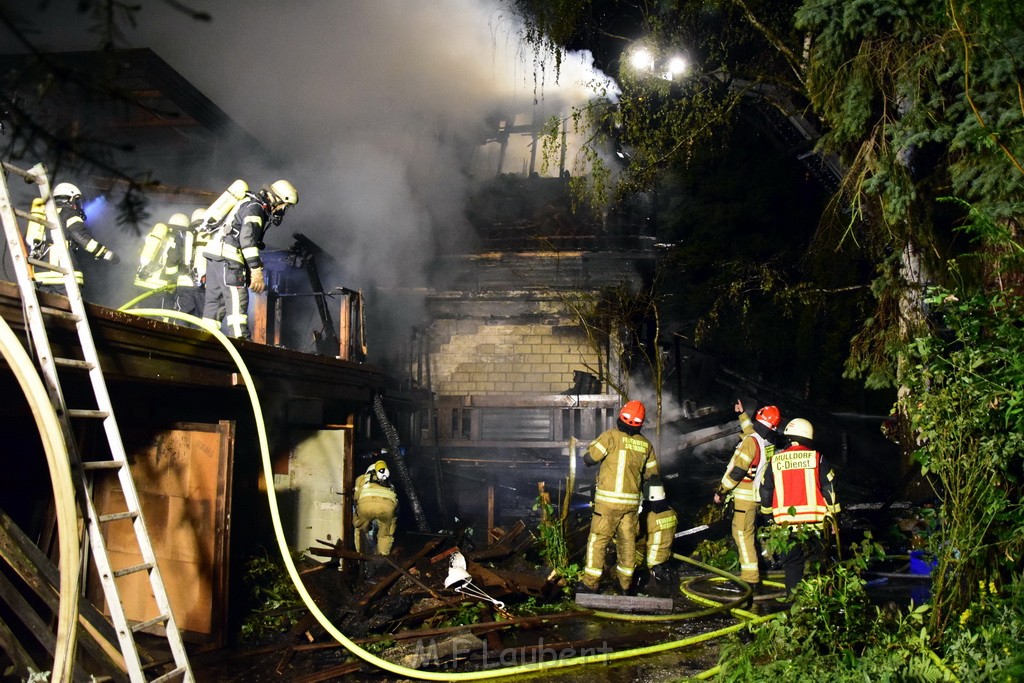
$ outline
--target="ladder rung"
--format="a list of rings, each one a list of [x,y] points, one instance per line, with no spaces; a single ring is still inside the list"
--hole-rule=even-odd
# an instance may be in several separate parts
[[[38,165],[28,170],[23,169],[7,162],[1,162],[3,168],[20,176],[29,182],[40,183],[40,172],[35,170],[38,166]]]
[[[73,359],[54,357],[53,360],[56,366],[89,370],[93,369],[94,365],[89,361]]]
[[[130,628],[134,632],[139,632],[151,626],[166,622],[169,618],[169,614],[161,614],[156,617],[146,621],[134,625]]]
[[[128,511],[103,515],[98,515],[98,521],[102,523],[124,519],[135,519],[138,515],[138,511]]]
[[[185,675],[186,671],[184,667],[179,667],[149,682],[151,683],[166,683],[180,676],[182,677]]]
[[[72,321],[77,322],[81,320],[79,316],[73,313],[66,311],[49,307],[40,306],[40,312],[47,315]]]
[[[116,460],[108,460],[104,461],[86,461],[81,463],[84,470],[118,469],[124,465],[124,462]]]
[[[68,413],[69,417],[76,418],[103,419],[109,418],[109,413],[101,410],[87,409],[68,409]]]
[[[147,562],[112,572],[115,578],[119,578],[131,574],[143,571],[147,571],[153,569],[154,565],[155,564]]]
[[[53,271],[65,275],[67,275],[70,271],[65,267],[53,264],[47,261],[31,258],[26,258],[27,262],[37,268]]]

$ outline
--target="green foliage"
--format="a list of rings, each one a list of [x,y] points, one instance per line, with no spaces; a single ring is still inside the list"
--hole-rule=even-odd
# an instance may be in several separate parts
[[[977,587],[995,580],[997,587],[1017,567],[1024,548],[1024,509],[1021,473],[1024,462],[1024,401],[1020,389],[1024,382],[1024,300],[1008,292],[959,296],[946,290],[931,290],[928,302],[943,325],[932,334],[915,339],[908,353],[914,370],[907,378],[907,392],[898,406],[908,417],[919,448],[915,454],[924,472],[933,476],[942,500],[941,528],[932,538],[932,549],[939,559],[933,591],[936,609],[934,627],[939,633],[977,597]]]
[[[693,557],[704,563],[728,571],[733,571],[739,569],[739,557],[734,545],[730,544],[729,540],[723,538],[718,540],[702,540],[693,551]]]
[[[306,609],[283,563],[263,551],[262,554],[252,556],[245,563],[246,572],[243,580],[249,592],[249,597],[254,606],[243,621],[240,634],[243,641],[254,641],[270,635],[285,631],[293,625]],[[297,562],[301,557],[301,553],[295,553],[293,557]]]
[[[963,611],[944,637],[945,653],[951,668],[964,683],[975,681],[1018,681],[1024,679],[1024,651],[1019,647],[1024,640],[1024,582],[1018,574],[1008,585],[1001,589],[993,582],[978,586],[977,599]]]
[[[463,602],[453,609],[446,610],[442,613],[445,615],[438,625],[442,628],[480,623],[484,615],[489,614],[489,607],[483,603],[475,602]]]
[[[545,493],[536,498],[532,509],[541,511],[541,519],[537,527],[539,536],[540,548],[540,554],[551,568],[558,570],[566,569],[568,562],[568,550],[563,525],[556,514],[554,506],[548,500]]]

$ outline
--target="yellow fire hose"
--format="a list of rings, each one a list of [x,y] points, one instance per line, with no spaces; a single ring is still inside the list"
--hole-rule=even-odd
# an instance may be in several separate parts
[[[168,317],[195,325],[210,332],[222,345],[232,358],[243,378],[253,409],[265,478],[267,483],[267,496],[276,537],[282,560],[299,594],[310,613],[333,638],[353,655],[374,666],[397,675],[421,680],[452,681],[487,680],[542,671],[615,661],[664,652],[689,646],[743,630],[775,618],[776,614],[761,617],[710,632],[660,644],[616,652],[545,661],[505,668],[453,673],[422,671],[388,661],[360,647],[337,629],[316,604],[302,582],[283,534],[265,425],[260,400],[255,388],[253,379],[234,345],[218,328],[215,323],[173,310],[157,309],[134,309],[129,312],[145,317]],[[701,566],[708,571],[726,573],[681,556],[676,556],[685,561]],[[724,605],[711,611],[702,610],[702,613],[713,613],[729,608]],[[602,613],[602,617],[623,618],[611,613]],[[659,619],[646,617],[653,621]]]
[[[75,489],[73,483],[67,449],[62,430],[46,389],[35,368],[34,363],[5,320],[0,317],[0,351],[17,379],[32,411],[43,445],[53,488],[58,535],[60,584],[55,648],[51,679],[53,683],[71,681],[77,641],[78,599],[78,585],[80,574],[80,550]]]

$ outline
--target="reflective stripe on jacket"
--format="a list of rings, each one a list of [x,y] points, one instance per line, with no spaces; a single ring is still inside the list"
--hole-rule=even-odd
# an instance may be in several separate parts
[[[619,508],[635,508],[639,506],[641,498],[641,490],[643,482],[659,473],[657,461],[652,444],[641,434],[630,435],[613,427],[603,433],[588,445],[588,454],[591,460],[600,464],[596,485],[595,501]]]
[[[819,452],[795,444],[785,450],[775,453],[766,469],[761,491],[762,511],[773,515],[778,524],[820,524],[827,515],[834,514],[839,510],[832,482],[834,474]]]

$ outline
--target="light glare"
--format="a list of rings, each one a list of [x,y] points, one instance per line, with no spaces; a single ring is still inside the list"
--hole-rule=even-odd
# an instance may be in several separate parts
[[[654,66],[654,61],[653,57],[649,51],[641,48],[634,51],[631,57],[631,63],[634,68],[638,70],[651,70]]]

